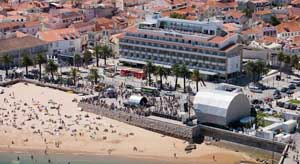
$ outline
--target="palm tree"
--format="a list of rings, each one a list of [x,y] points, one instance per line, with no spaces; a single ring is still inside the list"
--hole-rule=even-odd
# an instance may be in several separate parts
[[[245,68],[246,72],[251,75],[252,79],[252,81],[257,82],[255,81],[259,80],[262,75],[267,73],[268,71],[268,69],[266,65],[263,61],[254,62],[250,61],[251,62],[248,62]]]
[[[76,86],[76,82],[78,75],[78,69],[74,68],[71,68],[70,72],[71,78],[73,79],[73,83],[75,87]]]
[[[54,73],[57,72],[58,68],[57,64],[52,60],[48,60],[48,62],[45,69],[46,69],[46,72],[51,74],[52,80],[54,79]]]
[[[252,61],[250,61],[246,64],[245,69],[246,73],[251,76],[251,81],[254,81],[255,71],[256,73],[255,67],[256,67],[254,62]]]
[[[289,66],[290,66],[291,61],[291,57],[289,55],[285,55],[284,59],[284,63]]]
[[[148,74],[148,83],[149,87],[152,81],[151,78],[151,73],[153,73],[155,69],[154,65],[151,63],[153,62],[147,61],[146,65],[144,67],[145,72]]]
[[[178,64],[174,64],[171,69],[172,74],[175,75],[175,85],[174,89],[176,90],[177,88],[178,78],[180,75],[180,65]]]
[[[86,50],[83,55],[83,57],[85,65],[88,65],[89,62],[92,58],[92,54],[88,51]]]
[[[255,66],[256,70],[255,70],[258,76],[258,80],[257,78],[258,81],[262,75],[267,74],[269,70],[265,63],[263,61],[259,61],[255,63]]]
[[[90,80],[93,80],[95,85],[96,84],[98,83],[98,78],[100,78],[99,74],[98,73],[98,69],[93,68],[91,69],[90,70],[89,76]]]
[[[190,73],[187,67],[186,68],[186,64],[185,66],[184,64],[180,66],[180,72],[181,78],[182,76],[184,81],[182,82],[184,82],[183,87],[184,85],[184,92],[186,92],[186,78],[189,77],[189,73]]]
[[[101,52],[101,47],[97,45],[96,45],[94,49],[95,53],[94,51],[94,55],[96,59],[96,66],[99,67],[99,57],[101,56],[99,56]]]
[[[191,76],[192,80],[196,82],[196,90],[198,93],[199,89],[199,85],[198,85],[200,80],[201,81],[202,81],[203,86],[205,86],[205,84],[203,78],[202,78],[200,73],[199,70],[195,70],[193,71]]]
[[[21,64],[23,65],[21,66],[24,66],[26,70],[26,77],[28,74],[28,66],[31,66],[33,63],[32,59],[27,55],[29,54],[24,54],[22,58]]]
[[[160,77],[160,89],[164,88],[163,87],[163,83],[162,81],[163,79],[161,78],[165,77],[163,78],[167,78],[167,72],[166,68],[162,67],[163,66],[159,66],[155,68],[155,70],[154,74]]]
[[[290,63],[292,67],[296,68],[294,67],[299,64],[299,59],[297,55],[293,55],[292,57],[291,55],[291,63]]]
[[[104,65],[106,65],[106,61],[108,57],[112,56],[112,49],[106,45],[102,46],[100,48],[100,56],[103,60],[104,58]]]
[[[10,56],[8,55],[10,54],[7,54],[3,55],[1,59],[1,63],[4,65],[6,73],[6,76],[8,76],[8,70],[10,66],[10,65],[12,62],[12,60]]]
[[[77,67],[81,65],[81,56],[79,54],[75,54],[74,57],[73,61],[74,59],[74,64],[73,62],[74,65],[72,66],[77,66]]]
[[[41,80],[42,70],[42,64],[46,63],[47,61],[45,57],[44,58],[44,54],[41,53],[37,54],[37,55],[35,59],[35,63],[39,65],[39,80]]]
[[[284,62],[285,56],[283,53],[284,52],[280,52],[277,57],[278,62],[279,60],[279,65],[280,77],[281,75],[282,69],[281,71],[282,67],[282,63]]]

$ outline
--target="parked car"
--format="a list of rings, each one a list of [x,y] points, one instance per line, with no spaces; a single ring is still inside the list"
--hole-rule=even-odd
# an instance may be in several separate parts
[[[257,90],[257,89],[261,90],[265,90],[266,88],[267,87],[262,84],[258,83],[250,83],[248,87],[250,90],[253,89]]]
[[[278,89],[274,90],[273,95],[273,96],[276,95],[280,95],[280,93],[281,95],[280,90],[276,90]]]
[[[264,102],[261,100],[257,99],[253,99],[252,101],[251,99],[251,104],[262,104]]]
[[[294,84],[298,87],[300,87],[300,81],[293,81],[289,83]]]
[[[256,93],[261,93],[264,92],[260,89],[250,89],[251,92]]]
[[[294,91],[290,89],[289,89],[285,92],[288,94],[294,94]]]
[[[297,108],[297,105],[293,104],[291,104],[289,109],[294,110],[298,109]]]
[[[270,97],[266,97],[265,99],[264,97],[264,101],[267,102],[272,102],[274,100]]]
[[[284,107],[285,103],[280,101],[279,101],[275,103],[277,104],[276,105],[280,107]]]
[[[284,92],[283,93],[287,92],[288,88],[284,87],[282,88],[281,88],[280,92]]]
[[[286,103],[285,102],[283,107],[287,109],[290,109],[290,106],[291,104],[287,102]]]
[[[277,99],[281,99],[282,98],[281,94],[277,94],[272,96],[274,97],[272,98]]]
[[[296,89],[296,85],[294,84],[289,84],[288,87],[290,89]]]
[[[128,83],[125,87],[128,89],[134,89],[134,86],[133,86],[129,84]]]

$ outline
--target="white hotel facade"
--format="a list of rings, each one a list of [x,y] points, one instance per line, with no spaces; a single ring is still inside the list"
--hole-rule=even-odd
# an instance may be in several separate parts
[[[147,21],[141,23],[137,26],[126,31],[119,41],[119,46],[120,62],[133,65],[143,65],[148,61],[152,62],[155,65],[160,65],[169,68],[176,64],[184,64],[191,70],[197,70],[208,78],[219,76],[226,78],[232,77],[236,75],[241,71],[242,55],[242,46],[237,43],[238,35],[234,33],[229,33],[223,30],[223,22],[218,20],[195,21],[169,18],[162,18],[157,14],[145,20]]]

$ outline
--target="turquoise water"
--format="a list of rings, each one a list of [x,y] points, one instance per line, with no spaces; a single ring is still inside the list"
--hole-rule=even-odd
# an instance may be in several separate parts
[[[148,160],[134,159],[118,157],[110,156],[101,156],[79,155],[61,154],[43,155],[35,153],[32,154],[28,153],[16,153],[4,152],[0,152],[0,164],[49,164],[49,162],[52,164],[106,164],[165,164],[169,162],[164,161]],[[32,160],[31,155],[33,155],[33,159]],[[19,160],[18,162],[18,158],[19,156]]]

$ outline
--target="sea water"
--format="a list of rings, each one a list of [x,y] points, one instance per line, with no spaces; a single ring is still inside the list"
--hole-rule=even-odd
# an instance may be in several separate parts
[[[85,155],[79,154],[56,154],[46,155],[34,153],[21,153],[13,152],[15,153],[9,152],[0,152],[0,164],[155,164],[164,164],[169,163],[171,162],[163,161],[151,160],[128,158],[118,157],[112,156],[106,155],[108,156],[102,155],[89,155],[83,154]]]

